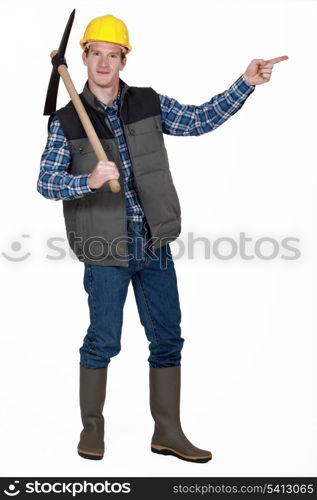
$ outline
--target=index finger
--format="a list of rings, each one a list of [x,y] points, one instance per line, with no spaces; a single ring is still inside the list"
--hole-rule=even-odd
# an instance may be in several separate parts
[[[278,57],[271,59],[265,61],[265,65],[267,63],[275,64],[277,63],[288,59],[288,56],[282,56]]]

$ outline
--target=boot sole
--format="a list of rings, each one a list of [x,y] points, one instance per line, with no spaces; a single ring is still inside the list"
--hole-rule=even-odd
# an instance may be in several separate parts
[[[93,460],[100,460],[102,459],[104,455],[102,454],[95,453],[85,452],[78,450],[77,451],[79,456],[80,456],[83,458]]]
[[[170,448],[153,445],[151,447],[151,451],[158,454],[175,456],[175,457],[185,461],[187,461],[195,463],[205,463],[211,460],[213,455],[201,457],[188,456],[180,453]]]

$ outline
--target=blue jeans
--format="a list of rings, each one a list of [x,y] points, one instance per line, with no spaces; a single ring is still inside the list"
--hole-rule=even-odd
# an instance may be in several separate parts
[[[180,365],[182,347],[184,340],[181,336],[181,330],[180,325],[181,317],[176,274],[169,243],[151,252],[147,252],[149,240],[147,226],[139,222],[128,221],[128,247],[130,258],[128,267],[112,266],[104,266],[85,264],[84,277],[84,286],[88,296],[88,302],[90,314],[90,323],[80,351],[80,364],[89,369],[102,368],[108,366],[111,358],[119,353],[121,348],[121,334],[123,318],[123,310],[129,285],[131,279],[138,309],[139,317],[149,343],[150,355],[148,359],[150,366],[154,368],[175,366]]]

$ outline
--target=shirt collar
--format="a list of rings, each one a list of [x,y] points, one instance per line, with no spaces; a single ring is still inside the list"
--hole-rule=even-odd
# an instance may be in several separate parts
[[[102,108],[107,114],[117,114],[118,112],[120,100],[120,89],[119,87],[119,92],[117,96],[113,101],[111,105],[108,105],[98,100],[97,101],[98,106]]]
[[[101,106],[100,107],[99,102],[94,95],[93,95],[88,86],[88,82],[86,82],[86,83],[83,90],[83,94],[82,94],[87,103],[93,108],[97,111],[99,111],[106,112],[106,108],[110,107],[105,105]],[[118,105],[123,101],[125,93],[129,87],[125,82],[120,79],[120,82],[118,98]]]

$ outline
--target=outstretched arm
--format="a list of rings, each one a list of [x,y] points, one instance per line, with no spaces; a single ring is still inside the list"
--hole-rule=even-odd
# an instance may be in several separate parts
[[[248,66],[244,74],[239,77],[229,89],[211,98],[211,100],[199,106],[193,105],[183,105],[174,99],[160,94],[162,126],[164,133],[172,135],[187,136],[192,136],[204,134],[213,130],[222,124],[239,110],[249,96],[255,90],[254,86],[269,82],[274,64],[288,59],[288,55],[267,60],[261,59],[254,59]]]
[[[183,105],[174,99],[164,95],[160,95],[162,124],[163,132],[170,135],[189,136],[197,136],[212,131],[222,124],[239,110],[246,100],[249,95],[254,91],[255,87],[249,84],[244,75],[241,75],[228,90],[214,96],[211,100],[200,105]]]

